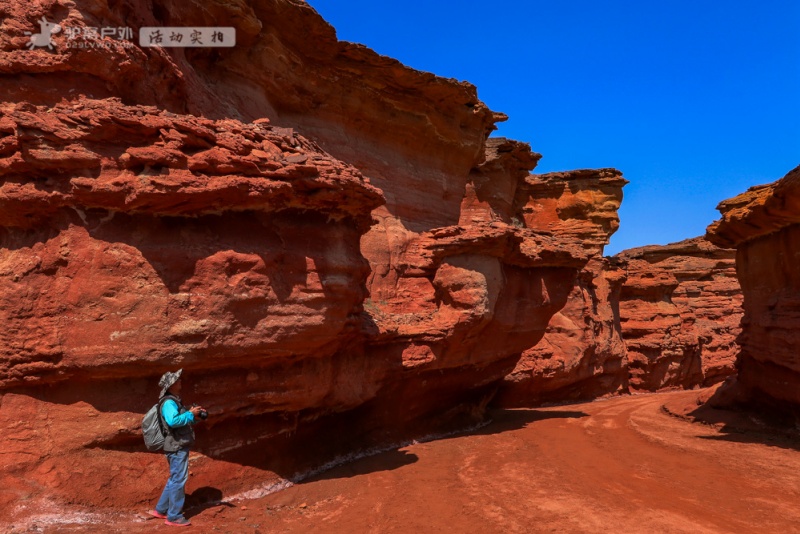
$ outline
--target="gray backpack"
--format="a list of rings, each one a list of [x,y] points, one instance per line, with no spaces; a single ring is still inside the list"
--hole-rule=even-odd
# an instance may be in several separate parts
[[[161,412],[165,401],[174,397],[169,396],[164,396],[154,405],[145,414],[142,421],[142,429],[145,445],[149,451],[155,452],[163,450],[167,430],[162,418]]]

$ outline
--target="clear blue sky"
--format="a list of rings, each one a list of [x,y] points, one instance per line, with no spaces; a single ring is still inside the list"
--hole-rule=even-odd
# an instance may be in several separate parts
[[[480,97],[491,109],[509,114],[509,120],[499,125],[498,135],[527,142],[544,156],[535,172],[604,167],[618,167],[629,181],[620,213],[621,227],[606,249],[606,254],[645,244],[664,244],[704,234],[706,226],[719,216],[714,206],[754,185],[777,180],[800,163],[800,0],[673,0],[666,2],[624,0],[509,0],[493,2],[462,0],[383,2],[379,0],[309,0],[310,4],[337,29],[338,39],[362,43],[413,68],[474,83]]]

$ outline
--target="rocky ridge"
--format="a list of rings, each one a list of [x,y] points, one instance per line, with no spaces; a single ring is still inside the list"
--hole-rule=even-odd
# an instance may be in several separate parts
[[[622,189],[627,182],[613,168],[530,175],[517,193],[515,218],[526,225],[565,238],[578,238],[591,254],[591,258],[570,280],[571,290],[563,307],[557,311],[549,323],[542,341],[524,350],[515,367],[505,378],[495,403],[501,406],[529,406],[548,401],[561,401],[578,398],[586,399],[626,390],[627,370],[625,347],[620,334],[618,311],[618,294],[625,275],[601,257],[604,245],[619,225],[617,212],[622,200]]]

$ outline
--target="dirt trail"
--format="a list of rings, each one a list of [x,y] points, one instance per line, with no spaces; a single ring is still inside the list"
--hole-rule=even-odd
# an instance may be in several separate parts
[[[475,433],[419,444],[356,461],[267,497],[209,508],[192,517],[195,532],[362,533],[455,532],[519,533],[536,532],[727,533],[800,533],[800,440],[756,432],[732,433],[670,416],[661,408],[665,403],[688,404],[699,396],[696,391],[635,396],[567,406],[498,412],[493,423]],[[120,531],[147,532],[167,529],[151,520],[115,524]],[[79,526],[62,527],[74,532]]]

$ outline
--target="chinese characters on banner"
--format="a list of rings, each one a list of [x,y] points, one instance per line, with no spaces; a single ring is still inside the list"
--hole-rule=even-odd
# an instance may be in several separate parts
[[[233,47],[236,43],[236,33],[234,27],[141,27],[139,34],[139,45],[143,47]]]

